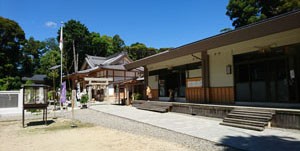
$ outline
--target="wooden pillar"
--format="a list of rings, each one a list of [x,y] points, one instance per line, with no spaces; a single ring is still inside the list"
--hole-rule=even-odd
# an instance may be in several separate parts
[[[204,93],[204,101],[205,103],[209,103],[210,102],[209,87],[210,89],[209,74],[209,57],[207,53],[207,51],[203,51],[202,53],[201,51],[202,65],[202,78]]]
[[[149,73],[148,75],[148,70],[147,66],[144,66],[144,87],[143,94],[144,98],[142,99],[147,100],[148,99],[146,93],[147,95],[146,91],[148,86],[148,77]]]
[[[114,71],[116,70],[112,70],[113,72],[113,83],[115,80],[115,76]]]
[[[72,90],[74,90],[77,86],[78,81],[79,83],[79,78],[77,77],[74,79],[72,79]]]
[[[124,80],[126,80],[126,71],[124,71]]]
[[[23,106],[22,113],[22,123],[23,129],[25,126],[24,125],[25,117],[24,108]],[[24,104],[23,103],[23,105],[24,105]]]

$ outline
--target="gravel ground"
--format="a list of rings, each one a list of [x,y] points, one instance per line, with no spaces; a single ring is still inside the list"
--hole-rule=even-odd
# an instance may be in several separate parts
[[[123,118],[105,113],[89,109],[83,109],[81,110],[75,110],[75,119],[83,122],[90,123],[104,127],[114,129],[116,130],[143,136],[149,136],[159,138],[168,141],[178,143],[187,147],[193,150],[209,151],[222,150],[238,150],[231,147],[226,146],[209,141],[194,137],[184,134],[157,127],[139,122],[128,119]],[[0,121],[5,121],[20,120],[23,118],[19,115],[20,116],[1,116]],[[62,111],[64,112],[56,112],[56,116],[60,118],[71,118],[71,112]],[[40,115],[31,114],[26,115],[26,119],[40,119],[43,117],[39,114]],[[53,116],[53,113],[48,114],[48,120],[51,120]]]
[[[131,133],[138,135],[150,136],[155,137],[169,141],[181,144],[195,150],[207,150],[211,151],[218,150],[236,150],[236,149],[219,144],[206,140],[201,139],[169,130],[138,122],[132,120],[119,117],[98,111],[93,110],[89,109],[83,110],[75,110],[75,119],[82,121],[82,122],[93,123],[93,124],[126,132]],[[71,118],[71,114],[70,113],[63,115],[67,118]]]

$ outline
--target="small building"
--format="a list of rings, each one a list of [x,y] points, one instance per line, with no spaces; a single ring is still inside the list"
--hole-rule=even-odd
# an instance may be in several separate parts
[[[115,95],[116,101],[120,104],[132,104],[130,103],[134,100],[143,99],[143,98],[146,94],[144,92],[145,89],[144,84],[144,78],[140,77],[141,78],[137,78],[129,80],[114,81],[113,83],[116,91]]]
[[[145,85],[151,87],[153,100],[169,101],[170,92],[174,93],[175,101],[179,102],[194,103],[224,104],[261,105],[272,106],[295,105],[300,104],[300,11],[294,11],[252,24],[224,33],[191,43],[154,55],[136,61],[125,65],[126,69],[130,70],[139,67],[144,67],[144,71]]]
[[[121,52],[107,57],[102,57],[96,56],[86,55],[85,60],[82,66],[78,72],[68,75],[63,79],[68,79],[71,81],[71,85],[72,89],[77,89],[78,93],[79,92],[89,93],[89,98],[98,101],[102,101],[106,99],[109,100],[113,100],[117,96],[115,88],[113,84],[114,81],[118,81],[131,80],[141,76],[143,72],[143,68],[133,69],[129,71],[125,70],[124,65],[133,61],[128,57],[127,52]]]
[[[47,76],[43,74],[36,74],[31,77],[22,77],[22,81],[31,81],[36,84],[45,84],[45,79],[46,81]]]

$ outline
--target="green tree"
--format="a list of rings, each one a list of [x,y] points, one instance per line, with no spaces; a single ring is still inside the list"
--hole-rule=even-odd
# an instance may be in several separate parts
[[[20,89],[22,84],[21,79],[19,76],[11,77],[12,76],[8,76],[4,78],[1,78],[0,81],[0,90],[16,90]]]
[[[42,56],[40,62],[41,66],[38,71],[38,72],[42,74],[46,74],[48,79],[55,79],[56,85],[57,86],[59,86],[58,82],[60,81],[58,77],[59,77],[59,70],[60,68],[52,70],[49,69],[52,67],[60,64],[60,51],[56,50],[51,50],[47,52],[46,52],[44,56]]]
[[[232,25],[236,28],[249,24],[259,21],[263,19],[272,17],[281,14],[294,10],[299,9],[300,7],[300,1],[298,0],[230,0],[227,6],[227,10],[226,15],[230,17],[230,18],[233,22]]]
[[[49,51],[54,50],[58,50],[59,51],[58,43],[56,39],[54,38],[50,38],[46,39],[44,42],[43,40],[44,45],[43,54]]]
[[[47,77],[52,77],[48,74],[52,71],[49,71],[49,67],[50,68],[56,65],[60,65],[60,51],[58,45],[53,45],[52,49],[51,46],[53,43],[53,42],[57,43],[55,41],[51,40],[49,41],[44,41],[45,47],[46,45],[47,50],[44,55],[43,54],[40,58],[40,63],[39,61],[40,66],[37,70],[36,73],[39,74],[45,74],[49,76]]]
[[[18,24],[18,23],[14,21],[0,16],[0,70],[0,90],[8,90],[19,89],[21,85],[21,80],[19,76],[20,74],[19,69],[22,69],[22,63],[21,61],[23,57],[22,54],[22,49],[24,42],[25,38],[25,34],[23,30]]]
[[[59,86],[59,69],[49,70],[52,67],[58,65],[60,65],[60,52],[57,41],[53,38],[50,38],[43,41],[44,45],[44,49],[43,49],[45,53],[40,57],[40,66],[37,70],[36,73],[41,74],[45,74],[49,80],[54,78],[54,82],[56,83],[56,86]]]
[[[102,35],[104,36],[101,36],[100,40],[101,38],[101,41],[100,46],[102,50],[106,51],[106,56],[108,56],[114,54],[113,50],[113,46],[112,44],[113,40],[112,37],[106,35]]]
[[[0,68],[0,79],[2,78],[9,77],[13,77],[19,75],[18,70],[21,66],[20,58],[22,58],[22,48],[25,38],[25,34],[21,27],[14,21],[0,16]]]
[[[126,48],[128,52],[129,57],[134,60],[138,60],[148,56],[156,54],[157,50],[154,48],[148,48],[145,44],[141,43],[139,43],[137,42]]]
[[[32,75],[40,66],[40,58],[46,50],[45,49],[45,43],[34,39],[35,38],[31,37],[27,40],[26,39],[23,49],[23,57],[22,61],[23,67],[21,73],[25,76],[32,76]]]
[[[86,52],[89,48],[89,44],[88,40],[89,40],[90,33],[88,29],[85,25],[78,21],[74,20],[70,20],[64,24],[63,35],[64,49],[63,47],[64,57],[64,69],[67,70],[67,73],[71,73],[75,71],[74,66],[77,60],[77,53],[78,55],[78,67],[80,67],[83,63]],[[58,33],[57,39],[59,42],[60,36],[60,28],[57,33]],[[75,48],[75,57],[74,54],[74,49],[72,48]]]
[[[100,34],[95,32],[91,32],[89,39],[89,45],[90,49],[87,50],[87,54],[91,55],[100,56],[106,56],[106,52],[107,53],[105,49],[101,47],[102,42]]]
[[[112,49],[113,53],[117,53],[123,51],[125,47],[125,43],[118,34],[117,34],[113,36],[112,41]]]

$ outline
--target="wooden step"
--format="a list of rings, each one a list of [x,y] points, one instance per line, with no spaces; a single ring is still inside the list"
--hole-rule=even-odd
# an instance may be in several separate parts
[[[267,125],[267,122],[263,122],[250,120],[239,119],[231,118],[226,118],[222,121],[228,123],[232,123],[246,125],[256,126],[263,127]]]
[[[264,127],[260,127],[247,125],[237,124],[233,123],[221,122],[223,123],[219,123],[222,125],[235,127],[247,129],[259,131],[263,131],[264,129]]]

